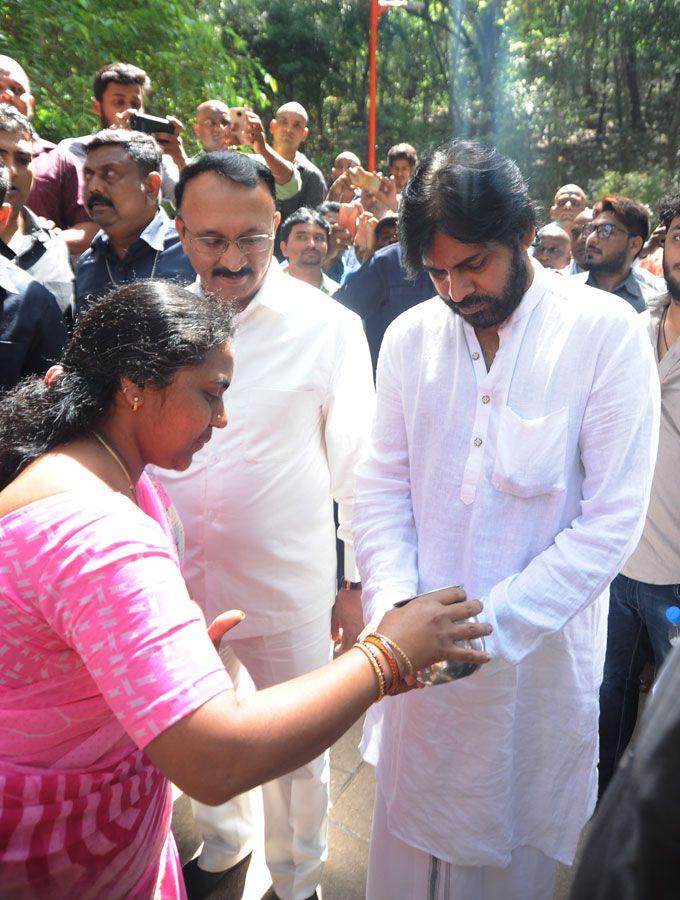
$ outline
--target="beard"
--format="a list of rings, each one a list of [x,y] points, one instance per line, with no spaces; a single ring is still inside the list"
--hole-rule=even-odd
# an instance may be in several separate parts
[[[586,257],[584,268],[588,271],[595,273],[613,274],[621,271],[625,269],[627,258],[627,250],[623,249],[617,253],[613,253],[606,257],[590,258]]]
[[[530,275],[524,260],[524,255],[518,247],[514,247],[507,276],[500,295],[482,294],[471,295],[458,302],[452,301],[448,298],[442,298],[445,303],[455,314],[460,316],[474,328],[484,329],[498,325],[507,319],[519,306],[529,285]],[[476,312],[467,314],[466,310],[479,304],[484,302],[484,307]]]
[[[668,264],[664,253],[663,264],[663,272],[667,287],[668,292],[674,302],[680,303],[680,278],[676,278],[671,272],[671,268]]]

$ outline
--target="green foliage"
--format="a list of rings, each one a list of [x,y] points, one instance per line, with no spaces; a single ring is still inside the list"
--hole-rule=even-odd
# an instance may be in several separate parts
[[[193,120],[195,107],[199,101],[215,96],[235,105],[247,97],[259,105],[265,105],[276,82],[265,83],[265,71],[249,54],[245,44],[232,54],[224,46],[231,29],[213,24],[220,4],[186,0],[119,0],[111,7],[92,0],[0,0],[0,52],[16,58],[28,71],[36,101],[36,125],[43,137],[54,140],[90,131],[97,123],[90,104],[93,76],[102,65],[115,61],[127,61],[147,70],[155,90],[147,104],[149,113],[174,115],[189,124]]]
[[[674,190],[680,190],[680,177],[677,172],[670,175],[665,168],[660,166],[652,166],[643,171],[622,172],[614,170],[607,170],[601,176],[588,184],[589,195],[594,199],[610,193],[631,197],[649,206],[651,210],[655,212],[659,202],[663,196]]]

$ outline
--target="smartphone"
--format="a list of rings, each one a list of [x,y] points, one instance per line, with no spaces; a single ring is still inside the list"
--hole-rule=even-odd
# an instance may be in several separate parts
[[[163,133],[174,134],[174,127],[167,119],[139,113],[135,113],[130,118],[130,129],[147,134]]]
[[[349,232],[350,237],[353,242],[356,234],[357,224],[357,220],[361,212],[360,207],[354,204],[345,203],[341,203],[338,215],[338,224]]]
[[[365,171],[362,167],[358,166],[349,168],[349,176],[352,183],[364,190],[374,193],[379,191],[381,184],[381,178],[375,173]]]
[[[236,143],[249,146],[251,145],[245,107],[234,107],[229,109],[229,115],[231,124],[230,133],[234,138]]]

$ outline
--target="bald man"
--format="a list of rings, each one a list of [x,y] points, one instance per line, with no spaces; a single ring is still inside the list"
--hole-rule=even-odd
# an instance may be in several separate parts
[[[570,237],[561,225],[556,222],[552,222],[539,229],[537,233],[537,243],[534,249],[534,258],[545,268],[557,270],[562,270],[569,265],[571,260],[570,243]]]
[[[245,107],[245,125],[250,131],[250,146],[256,151],[254,155],[269,168],[275,179],[276,201],[286,201],[297,196],[302,186],[301,174],[296,165],[278,153],[266,142],[264,128],[258,115],[250,107]],[[232,149],[238,149],[239,138],[232,130],[230,108],[222,101],[215,99],[208,99],[197,106],[194,130],[204,152]]]
[[[559,188],[556,193],[550,211],[550,215],[552,220],[557,222],[568,230],[574,218],[582,211],[586,208],[586,197],[585,193],[581,187],[575,184],[566,184]]]
[[[293,198],[286,200],[277,200],[277,208],[281,213],[282,222],[286,220],[293,212],[302,207],[315,208],[323,202],[326,196],[327,188],[322,172],[298,149],[309,136],[307,112],[303,106],[296,102],[287,102],[278,108],[276,115],[270,124],[274,150],[286,160],[296,165],[302,180],[302,188]],[[278,237],[277,238],[276,249],[277,255],[281,260]]]
[[[333,182],[350,168],[353,167],[360,166],[361,164],[359,157],[351,151],[345,150],[336,156],[331,172]]]
[[[205,152],[228,149],[234,146],[235,141],[231,131],[231,123],[228,105],[219,100],[211,99],[203,102],[197,107],[194,128],[195,135]]]

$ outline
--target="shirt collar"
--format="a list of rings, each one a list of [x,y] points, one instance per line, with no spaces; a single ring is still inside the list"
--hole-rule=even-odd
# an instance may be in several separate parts
[[[163,251],[165,239],[168,230],[172,223],[163,209],[160,207],[155,216],[148,224],[136,240],[129,246],[133,246],[139,240],[143,241],[154,250],[159,251]],[[109,236],[104,230],[100,230],[93,240],[91,245],[93,248],[106,247],[110,242]]]
[[[267,307],[277,312],[285,312],[285,303],[283,296],[289,287],[285,282],[289,280],[293,281],[292,277],[286,280],[285,273],[273,256],[263,282],[259,289],[242,312],[238,313],[238,321],[241,322],[248,319],[258,307]],[[195,293],[203,292],[199,276],[190,288]]]
[[[637,279],[633,267],[629,273],[625,280],[620,283],[608,293],[615,293],[622,290],[634,297],[642,298],[643,296],[641,288]],[[587,270],[583,273],[578,273],[578,278],[582,274],[586,277],[581,278],[587,285],[603,290],[599,288],[596,282],[592,277],[591,270]]]

